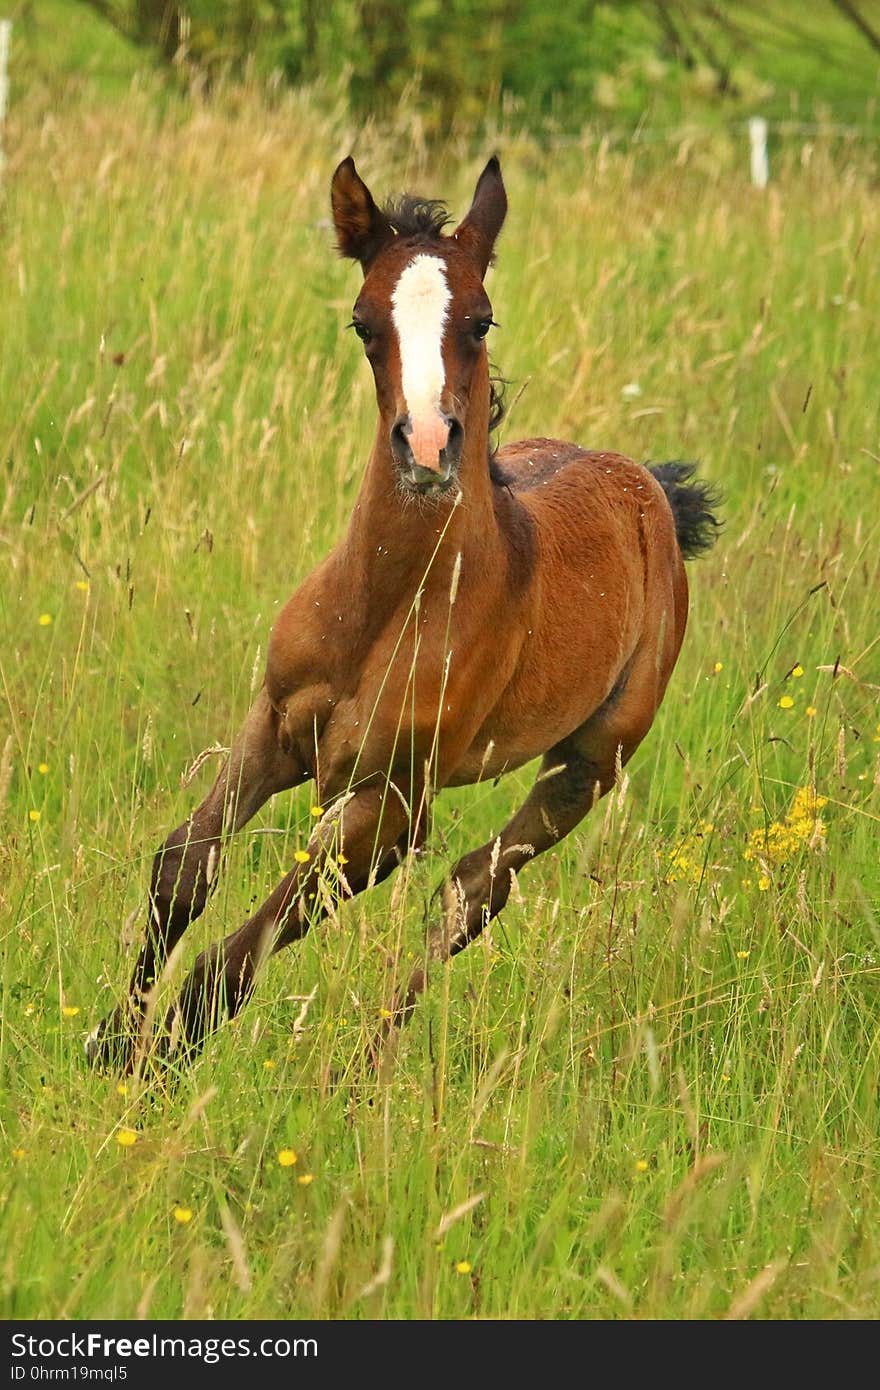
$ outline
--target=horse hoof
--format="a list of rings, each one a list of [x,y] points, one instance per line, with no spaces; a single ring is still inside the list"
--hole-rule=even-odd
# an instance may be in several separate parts
[[[134,1046],[133,1020],[128,1027],[119,1009],[101,1021],[85,1040],[84,1047],[87,1062],[92,1069],[100,1071],[129,1070]]]
[[[84,1048],[87,1061],[90,1067],[97,1070],[102,1070],[109,1064],[112,1051],[111,1042],[108,1030],[109,1021],[105,1018],[97,1026],[85,1039]]]
[[[84,1048],[87,1060],[90,1066],[94,1068],[98,1065],[100,1057],[100,1045],[103,1034],[106,1028],[106,1022],[102,1021],[85,1039]]]

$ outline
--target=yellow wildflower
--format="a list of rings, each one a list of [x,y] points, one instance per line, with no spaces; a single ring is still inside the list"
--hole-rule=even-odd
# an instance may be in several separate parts
[[[268,1071],[275,1069],[276,1064],[274,1060],[268,1059],[263,1061],[263,1068]]]
[[[825,839],[824,823],[818,813],[827,803],[827,798],[820,796],[808,785],[798,789],[794,797],[791,809],[782,822],[773,822],[766,828],[760,827],[750,832],[748,844],[743,853],[747,861],[763,858],[778,864],[784,863],[808,843],[817,843]]]
[[[685,836],[667,855],[670,866],[664,881],[672,884],[678,880],[699,884],[703,878],[705,851],[703,840],[714,831],[714,823],[707,821],[702,821],[697,829]]]
[[[37,809],[31,809],[28,813],[29,820],[33,823],[39,822],[42,813]]]
[[[638,1159],[634,1164],[636,1172],[641,1173],[648,1171],[649,1165],[648,1161],[644,1159]]]
[[[817,709],[814,705],[810,705],[806,707],[805,713],[808,718],[814,718],[817,714]]]
[[[761,875],[758,880],[758,887],[759,891],[764,892],[770,888],[771,882],[770,878],[766,875]]]
[[[778,702],[779,708],[786,710],[792,708],[794,705],[794,698],[786,694],[781,697]]]
[[[78,1006],[67,1005],[62,1007],[62,1012],[63,1016],[70,1018],[77,1016],[80,1011],[80,1007]]]
[[[324,809],[321,805],[316,805],[311,807],[311,815],[314,817],[319,818],[325,814]]]
[[[292,1167],[298,1162],[298,1154],[292,1148],[284,1148],[278,1152],[278,1161],[281,1167]]]
[[[467,1275],[471,1273],[472,1267],[468,1261],[462,1260],[457,1262],[455,1267],[456,1271],[459,1275]]]
[[[801,678],[805,673],[802,665],[799,663],[795,665],[790,673],[793,678]]]
[[[90,586],[89,581],[82,579],[75,581],[74,587],[81,592],[89,592]]]
[[[308,851],[299,849],[294,852],[294,858],[297,863],[304,864],[310,862],[311,856]]]
[[[719,661],[714,662],[713,670],[714,674],[720,673],[723,668],[723,663]]]
[[[46,775],[49,771],[49,765],[45,762],[41,762],[38,766],[37,770],[40,775]]]
[[[26,1156],[26,1150],[20,1147],[16,1147],[11,1150],[11,1156],[18,1161]]]
[[[298,1184],[304,1186],[310,1185],[314,1180],[312,1174],[301,1174],[297,1179]]]
[[[137,1143],[139,1136],[137,1132],[128,1128],[121,1128],[116,1135],[116,1141],[122,1148],[129,1148]]]
[[[749,959],[750,954],[750,950],[741,949],[736,952],[737,958],[741,960]]]
[[[52,615],[48,613],[44,613],[39,616],[38,621],[39,625],[45,627],[49,626],[53,621]]]
[[[828,798],[817,794],[811,786],[807,785],[798,789],[795,796],[790,817],[793,821],[806,819],[810,821],[810,828],[811,834],[816,813],[828,804]]]
[[[175,1206],[173,1215],[176,1222],[182,1225],[188,1224],[192,1220],[193,1214],[192,1210],[188,1207],[180,1206]]]
[[[124,1097],[128,1095],[128,1085],[124,1082],[119,1082],[116,1086],[116,1093],[121,1096]]]
[[[394,1015],[392,1011],[384,1007],[379,1009],[379,1014],[380,1018],[384,1020],[388,1020],[392,1019]]]

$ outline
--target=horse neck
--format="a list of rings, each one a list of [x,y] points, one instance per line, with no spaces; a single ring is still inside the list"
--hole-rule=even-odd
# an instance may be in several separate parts
[[[390,424],[380,416],[375,440],[341,553],[343,565],[372,609],[379,591],[393,604],[398,598],[410,598],[416,587],[448,586],[458,555],[466,556],[472,550],[489,553],[498,534],[488,463],[489,384],[487,371],[485,382],[474,384],[459,472],[459,499],[453,493],[437,502],[423,502],[400,493],[390,446]]]

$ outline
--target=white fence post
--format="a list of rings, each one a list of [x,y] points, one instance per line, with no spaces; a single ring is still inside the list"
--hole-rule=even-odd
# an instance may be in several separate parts
[[[763,117],[751,117],[748,122],[748,127],[751,149],[751,180],[753,185],[763,188],[767,186],[769,175],[769,167],[767,145],[768,123]]]
[[[8,61],[10,48],[12,24],[11,20],[0,20],[0,179],[2,179],[4,162],[3,145],[3,130],[7,106],[9,84],[8,79]]]

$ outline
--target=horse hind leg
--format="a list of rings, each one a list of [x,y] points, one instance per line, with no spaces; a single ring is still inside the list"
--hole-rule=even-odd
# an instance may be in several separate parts
[[[431,965],[445,962],[465,949],[503,908],[508,900],[515,874],[568,835],[615,783],[618,769],[626,763],[647,732],[656,710],[653,678],[646,668],[646,681],[628,680],[624,691],[618,690],[587,722],[544,755],[539,774],[525,802],[497,836],[461,858],[439,890],[442,908],[440,920],[429,935],[424,963],[413,970],[406,988],[398,993],[386,1011],[388,1018],[368,1053],[375,1064],[388,1037],[410,1019],[419,996],[426,988]]]
[[[261,692],[209,794],[187,819],[170,834],[153,858],[145,933],[125,998],[86,1040],[86,1055],[93,1065],[130,1066],[138,1039],[147,1029],[155,985],[170,954],[189,926],[200,916],[219,878],[223,837],[241,830],[271,795],[304,780],[308,773],[283,752],[277,738],[277,718],[265,695]]]

